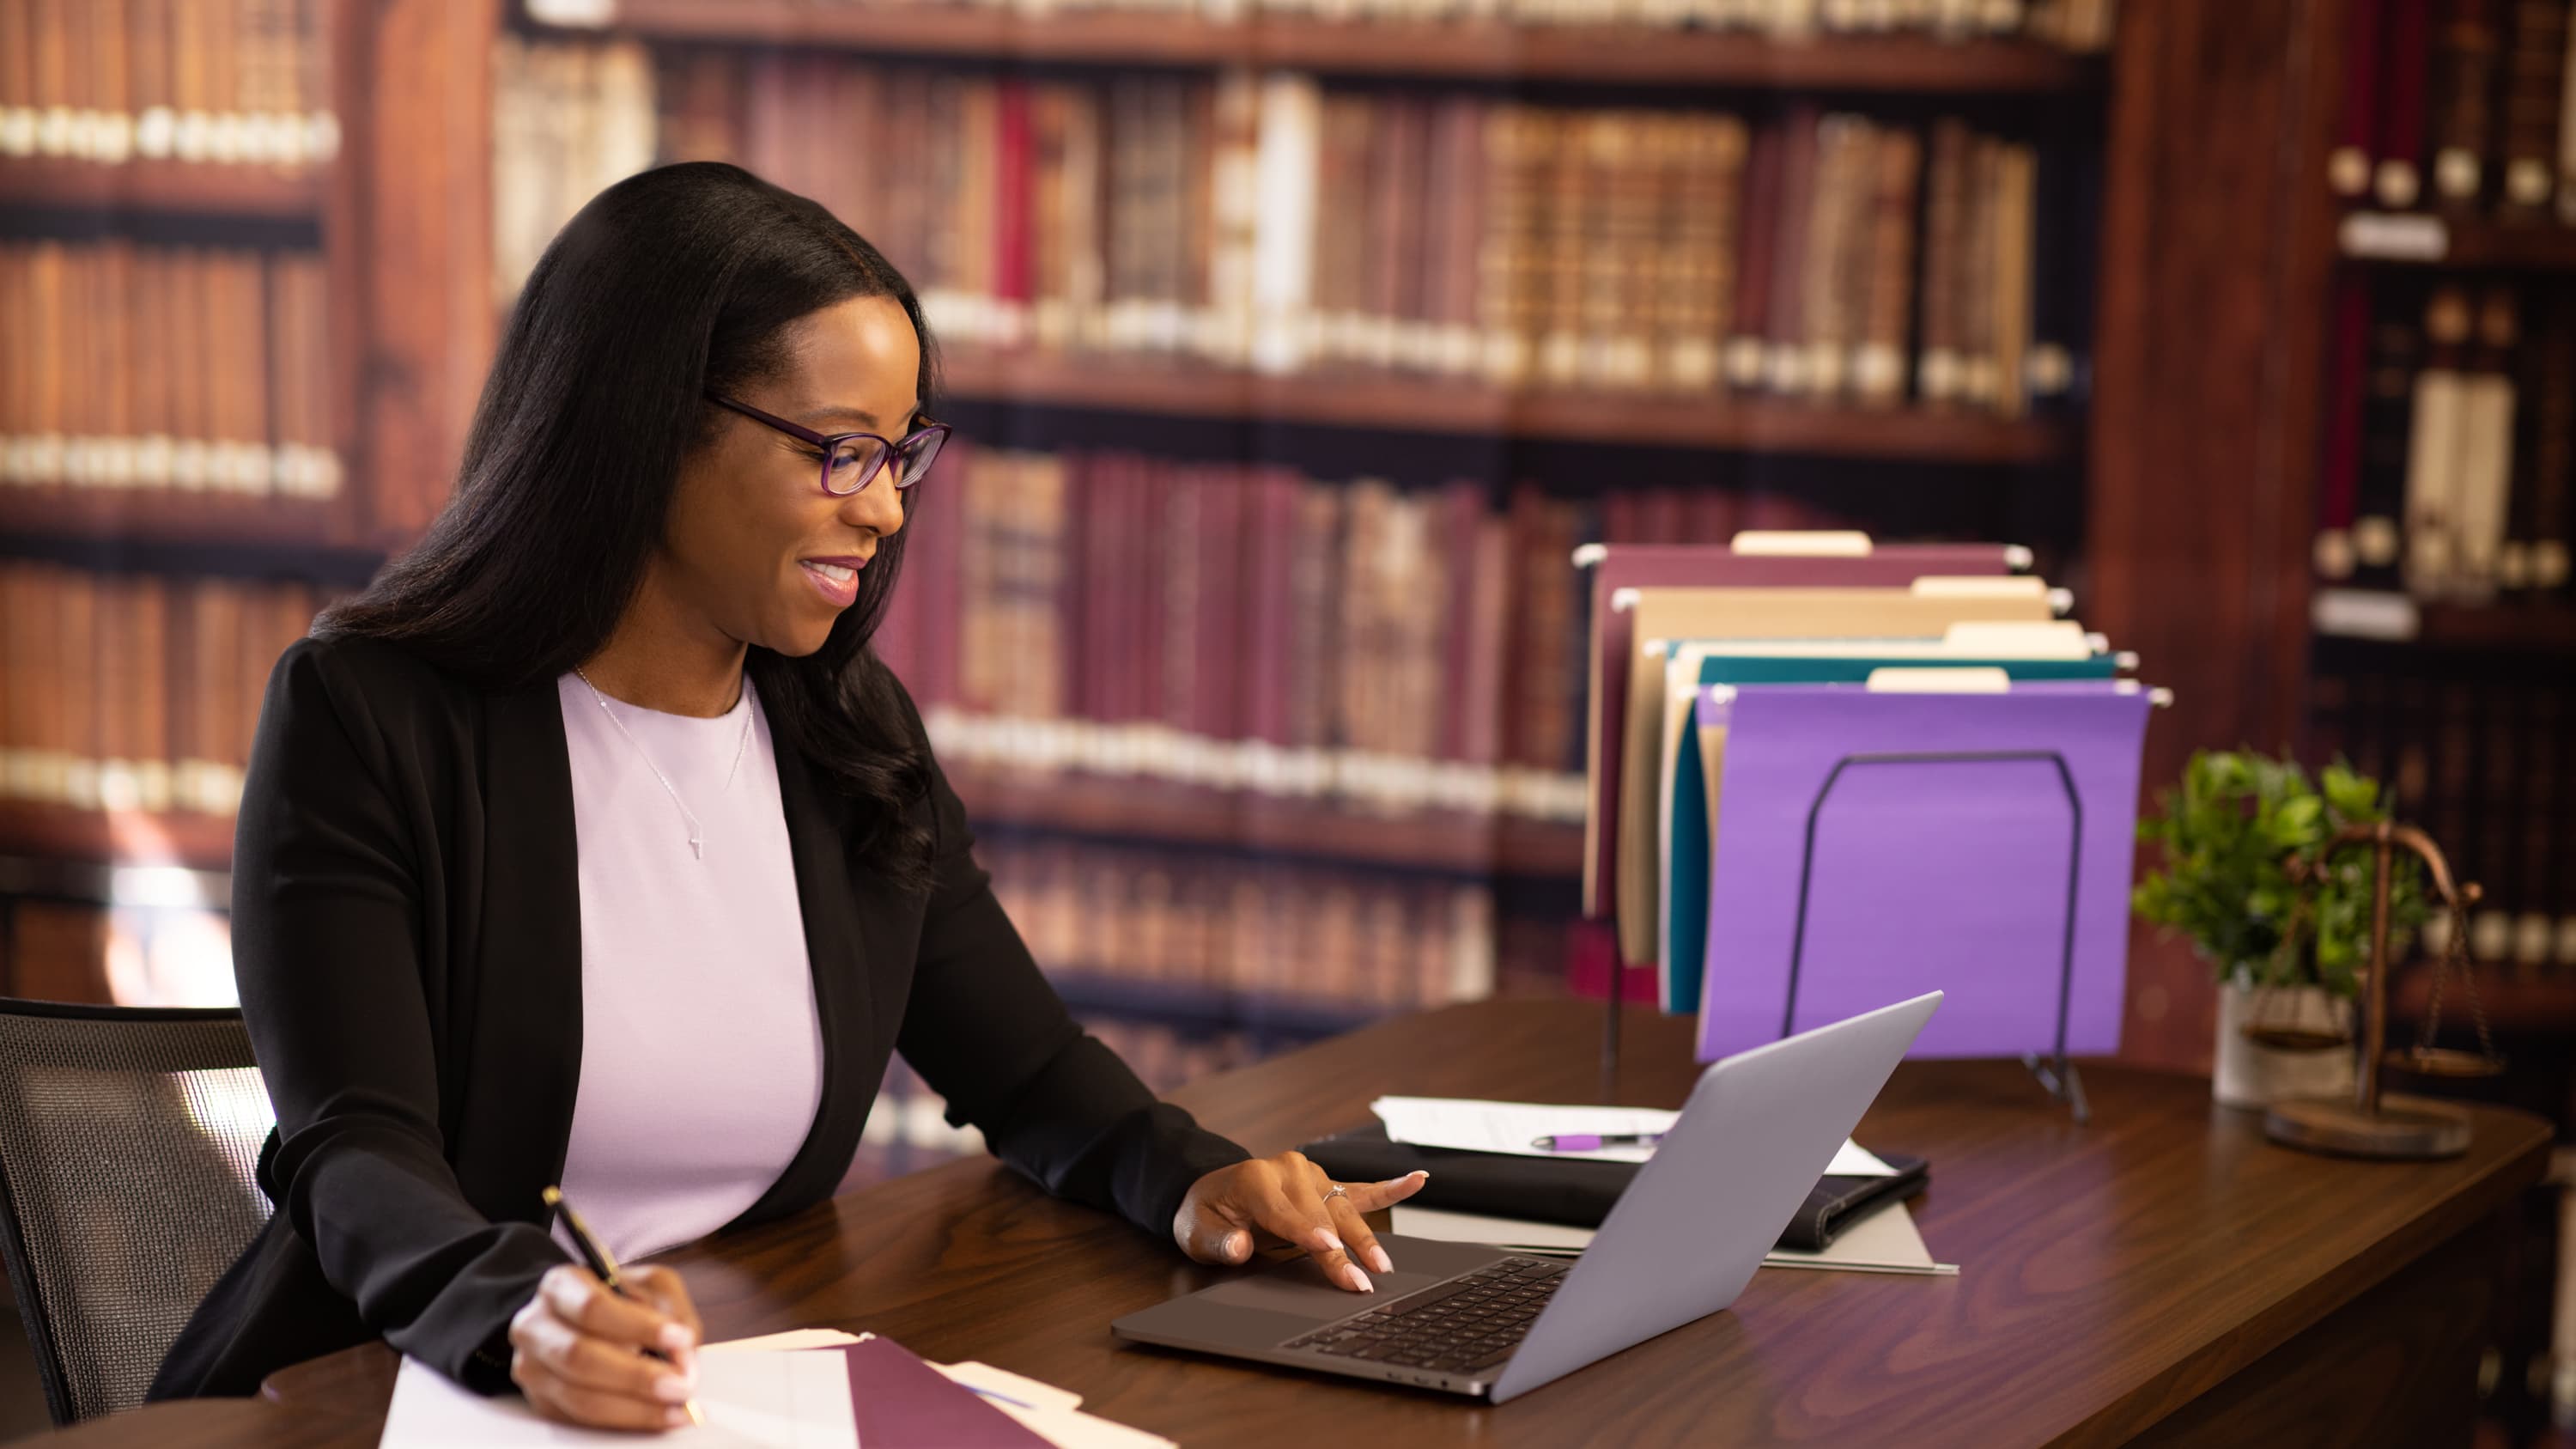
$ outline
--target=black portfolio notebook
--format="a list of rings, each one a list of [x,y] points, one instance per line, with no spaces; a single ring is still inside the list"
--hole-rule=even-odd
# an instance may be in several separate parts
[[[1380,1122],[1301,1145],[1298,1150],[1341,1181],[1387,1180],[1424,1168],[1430,1175],[1423,1188],[1407,1201],[1423,1207],[1591,1228],[1597,1228],[1636,1173],[1639,1164],[1453,1150],[1392,1142]],[[1891,1176],[1823,1176],[1778,1239],[1779,1248],[1817,1252],[1866,1208],[1892,1197],[1911,1197],[1928,1183],[1928,1164],[1923,1158],[1877,1153],[1896,1172]]]

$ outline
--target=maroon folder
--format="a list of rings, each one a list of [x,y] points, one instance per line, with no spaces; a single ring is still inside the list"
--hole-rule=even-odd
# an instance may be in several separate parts
[[[981,1395],[951,1380],[898,1343],[880,1336],[840,1348],[846,1359],[860,1445],[865,1449],[1052,1449],[1051,1443],[986,1401]]]

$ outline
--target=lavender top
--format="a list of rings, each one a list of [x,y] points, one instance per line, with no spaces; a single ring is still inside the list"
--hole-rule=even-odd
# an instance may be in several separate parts
[[[557,680],[572,780],[580,894],[582,1037],[578,1089],[562,1186],[600,1240],[623,1262],[700,1238],[742,1213],[774,1183],[802,1145],[818,1110],[824,1052],[770,732],[748,675],[734,710],[713,719],[660,712],[601,697],[571,673]],[[704,855],[692,851],[690,821],[672,792],[696,818]]]

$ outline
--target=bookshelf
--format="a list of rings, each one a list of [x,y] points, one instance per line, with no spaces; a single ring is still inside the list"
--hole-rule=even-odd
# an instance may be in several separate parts
[[[1634,443],[1754,453],[2002,467],[2035,466],[2071,461],[2075,431],[2059,418],[1999,418],[1963,411],[1846,407],[1777,400],[1640,395],[1601,390],[1539,392],[1468,386],[1399,373],[1269,377],[1132,358],[1010,353],[964,348],[944,353],[947,385],[958,397],[1191,418],[1255,418],[1273,422],[1525,440]]]
[[[2399,814],[2428,828],[2459,874],[2487,888],[2469,931],[2482,993],[2499,1037],[2519,1038],[2507,1078],[2469,1092],[2503,1092],[2565,1125],[2576,1118],[2564,1061],[2576,1010],[2576,763],[2568,755],[2576,596],[2531,563],[2541,543],[2568,541],[2565,371],[2576,342],[2576,228],[2557,128],[2567,105],[2568,6],[2427,6],[2390,1],[2265,15],[2198,4],[2130,11],[2121,43],[2155,80],[2133,103],[2164,123],[2142,166],[2177,165],[2191,147],[2208,188],[2238,219],[2167,262],[2145,247],[2105,264],[2144,330],[2105,318],[2104,335],[2125,338],[2136,387],[2097,394],[2096,439],[2122,448],[2097,496],[2115,501],[2117,527],[2143,529],[2112,590],[2155,630],[2215,628],[2252,646],[2242,661],[2190,660],[2177,692],[2216,685],[2237,702],[2215,739],[2352,755],[2394,788]],[[2511,1249],[2527,1254],[2526,1291],[2501,1308],[2492,1355],[2504,1367],[2481,1413],[2517,1441],[2546,1421],[2547,1282],[2565,1275],[2576,1241],[2533,1230]],[[2261,317],[2266,337],[2222,325],[2195,338],[2144,311],[2168,287],[2195,288],[2203,317]],[[2150,471],[2183,478],[2199,467],[2228,468],[2234,503],[2191,485],[2157,518],[2136,489]],[[2153,437],[2140,427],[2149,396],[2209,422],[2232,466],[2188,438]],[[2153,575],[2197,547],[2215,597],[2159,596]],[[2420,1013],[2426,976],[2419,966],[2399,978],[2396,1010]],[[2110,230],[2133,240],[2166,220],[2162,202]],[[2431,15],[2441,19],[2413,46],[2381,28]],[[2468,451],[2443,443],[2450,403],[2468,399],[2457,433]],[[2262,137],[2264,160],[2219,154]],[[2513,567],[2490,536],[2527,550]],[[2228,47],[2224,78],[2204,46]],[[2114,183],[2114,210],[2135,193]]]
[[[311,618],[322,585],[346,586],[379,563],[352,446],[360,354],[360,202],[344,143],[354,131],[363,4],[334,0],[212,7],[184,0],[176,7],[18,7],[12,39],[32,46],[0,84],[0,213],[8,321],[0,351],[0,586],[6,589],[0,720],[0,991],[204,1005],[229,986],[225,909],[238,776],[268,659]]]
[[[492,151],[496,40],[603,35],[744,54],[783,41],[992,66],[1031,63],[1092,75],[1142,68],[1296,67],[1394,89],[1521,81],[1537,87],[1645,83],[1683,93],[1751,95],[1755,112],[1810,95],[1919,117],[1960,102],[1979,117],[2099,111],[2101,276],[2087,307],[2095,367],[2089,407],[2018,418],[1777,398],[1512,390],[1346,368],[1276,377],[1144,356],[1019,353],[951,340],[950,383],[962,397],[1064,412],[1221,423],[1234,419],[1545,446],[1621,437],[1754,462],[1766,487],[1794,492],[1801,459],[1830,466],[2018,478],[2039,512],[2075,528],[2050,567],[2076,585],[2085,618],[2135,642],[2180,701],[2153,736],[2150,779],[2170,777],[2191,745],[2295,735],[2311,638],[2304,570],[2315,461],[2291,440],[2312,435],[2323,400],[2314,333],[2266,319],[2320,314],[2337,260],[2339,212],[2283,171],[2320,162],[2331,141],[2333,20],[2240,14],[2210,0],[2124,8],[2107,58],[2016,40],[1822,34],[1794,44],[1742,33],[1628,32],[1573,26],[1339,24],[1268,13],[1234,25],[1088,10],[1037,21],[985,9],[625,0],[602,31],[533,24],[502,0],[334,4],[332,50],[345,141],[323,179],[273,178],[242,168],[131,166],[112,184],[61,163],[0,164],[0,198],[40,209],[114,203],[156,217],[206,213],[317,225],[331,276],[335,351],[368,364],[335,369],[330,415],[351,479],[338,510],[169,498],[71,499],[42,490],[0,490],[0,535],[54,550],[105,544],[164,561],[193,541],[236,550],[244,571],[273,572],[302,550],[338,571],[414,536],[442,496],[494,341]],[[1572,856],[1563,825],[1468,818],[1393,826],[1359,811],[1130,789],[1070,774],[1043,788],[1013,781],[998,823],[1284,851],[1307,857],[1560,879]],[[2135,1054],[2187,1064],[2206,1058],[2208,1036],[2198,967],[2141,943],[2134,994],[2165,1004],[2129,1024]],[[2492,258],[2553,242],[2477,232],[2454,218],[2449,246]],[[2557,626],[2482,617],[2471,627],[2547,640]],[[2285,155],[2243,144],[2250,131],[2289,137]]]
[[[1569,139],[1616,94],[1621,116],[1698,116],[1737,125],[1751,147],[1805,145],[1820,111],[1847,118],[1895,117],[1861,134],[1923,136],[1912,185],[1927,188],[1934,123],[2055,146],[2077,156],[2096,146],[2111,62],[2019,39],[1938,40],[1925,36],[1820,34],[1792,42],[1743,33],[1492,23],[1336,23],[1305,15],[1256,15],[1223,24],[1184,14],[1092,9],[1035,17],[987,7],[824,5],[623,0],[614,6],[535,4],[499,15],[500,59],[493,85],[503,164],[493,175],[505,217],[564,211],[615,175],[582,175],[575,183],[545,168],[513,168],[507,157],[533,155],[535,137],[574,155],[655,153],[662,160],[716,155],[832,203],[912,276],[941,332],[944,393],[979,424],[981,464],[946,465],[952,487],[921,512],[887,655],[922,699],[951,776],[997,858],[988,862],[1007,901],[1030,865],[1000,847],[1032,836],[1155,851],[1177,871],[1186,859],[1294,862],[1302,872],[1444,876],[1490,892],[1494,906],[1552,894],[1568,916],[1582,850],[1580,820],[1420,807],[1389,810],[1352,800],[1217,787],[1126,769],[1012,765],[1010,749],[977,752],[939,735],[942,709],[1014,711],[1041,723],[1060,718],[1078,729],[1177,728],[1198,745],[1224,745],[1254,728],[1254,706],[1214,726],[1197,718],[1208,706],[1173,695],[1169,670],[1193,652],[1163,644],[1101,652],[1101,638],[1130,638],[1138,627],[1175,638],[1197,628],[1156,584],[1139,604],[1119,579],[1187,577],[1217,537],[1219,553],[1236,548],[1231,515],[1209,536],[1200,524],[1154,524],[1150,543],[1130,552],[1111,540],[1208,489],[1190,470],[1294,466],[1305,494],[1330,491],[1355,510],[1408,507],[1364,498],[1380,471],[1396,476],[1401,499],[1482,489],[1481,517],[1472,521],[1439,503],[1428,524],[1413,518],[1395,531],[1429,526],[1444,540],[1478,528],[1503,536],[1507,573],[1489,596],[1482,565],[1436,577],[1445,592],[1473,573],[1466,595],[1509,599],[1513,618],[1551,606],[1519,603],[1541,580],[1562,594],[1560,630],[1572,633],[1577,579],[1566,559],[1573,544],[1598,536],[1673,536],[1686,513],[1692,527],[1825,526],[1809,478],[1867,482],[1843,491],[1903,500],[1907,529],[1993,537],[2036,515],[2061,528],[2048,566],[2081,568],[2065,520],[2080,515],[2090,427],[2080,383],[2026,406],[1915,401],[1910,384],[1864,401],[1859,389],[1803,391],[1735,378],[1721,386],[1572,386],[1539,382],[1543,367],[1514,382],[1483,376],[1491,361],[1463,367],[1423,346],[1406,369],[1364,363],[1371,327],[1400,332],[1434,318],[1381,304],[1372,318],[1318,316],[1320,338],[1293,365],[1256,367],[1205,353],[1199,328],[1185,345],[1149,314],[1128,348],[1106,346],[1077,311],[1067,345],[1044,341],[1044,284],[1022,295],[992,282],[1012,248],[979,262],[958,260],[994,232],[990,215],[970,211],[929,225],[951,227],[943,261],[917,247],[918,214],[870,214],[865,197],[906,193],[922,180],[903,170],[951,121],[915,126],[907,108],[963,106],[958,126],[974,125],[991,85],[1020,86],[1001,106],[1098,105],[1103,148],[1118,144],[1125,80],[1194,98],[1177,104],[1228,106],[1225,88],[1246,72],[1294,72],[1319,80],[1325,106],[1344,93],[1391,116],[1405,107],[1487,103],[1497,82],[1563,120]],[[1174,1030],[1220,1030],[1276,1014],[1277,992],[1223,991],[1103,973],[1100,960],[1063,951],[1047,926],[1023,924],[1042,959],[1054,962],[1078,1008],[1164,1022]],[[1515,622],[1504,639],[1473,637],[1454,602],[1441,614],[1450,659],[1496,649],[1506,714],[1570,712],[1580,688],[1580,649],[1545,658]],[[1336,747],[1443,767],[1458,738],[1445,724],[1437,750],[1360,739],[1374,728],[1363,707],[1331,703],[1337,741],[1261,728],[1260,738],[1291,753]],[[950,637],[1013,638],[1015,652],[1070,661],[1044,678],[977,686],[974,661]],[[1473,757],[1509,769],[1579,779],[1581,742],[1575,731],[1554,748],[1511,737]],[[458,302],[510,290],[493,280],[527,264],[544,235],[532,227],[524,237],[503,238],[483,266],[441,283]],[[1316,444],[1331,462],[1286,454],[1208,452],[1293,434],[1290,450],[1317,434],[1367,437],[1386,459],[1348,463],[1359,443]],[[1056,563],[1005,588],[977,571],[983,536],[1011,538],[989,557],[1044,555]],[[973,611],[979,588],[1012,598],[1051,596],[1059,614],[1032,622],[1018,604],[988,604],[975,625],[940,623],[939,608]],[[836,126],[868,138],[878,153],[864,173],[835,149],[786,140]],[[1650,482],[1627,477],[1616,453],[1585,470],[1587,452],[1605,445],[1661,457],[1665,474]],[[1390,620],[1353,615],[1321,628],[1324,650],[1385,630]],[[978,173],[973,153],[926,163],[932,195]],[[1174,477],[1139,478],[1111,453],[1156,450],[1159,439]],[[1394,1007],[1354,1000],[1335,1007],[1325,993],[1326,1027]],[[2078,345],[2091,328],[2081,294],[2057,318]],[[1292,672],[1295,651],[1253,654],[1249,673]],[[1568,466],[1577,471],[1524,494],[1522,469]],[[1722,526],[1699,518],[1700,497],[1734,494]],[[1035,297],[1032,328],[1003,317],[1017,296]],[[1178,142],[1189,155],[1229,143],[1221,130]],[[1562,678],[1567,691],[1557,696],[1516,692],[1531,679]],[[1241,527],[1247,540],[1282,532],[1273,514]],[[1291,697],[1334,688],[1308,674],[1290,678]],[[1257,586],[1203,573],[1191,588],[1251,589]],[[1137,302],[1145,311],[1191,298],[1161,291]],[[1126,520],[1102,534],[1078,521],[1100,513]],[[1317,262],[1317,309],[1355,304],[1322,300],[1332,285]],[[1243,570],[1261,573],[1259,545],[1244,543]],[[1115,283],[1102,336],[1120,331]],[[966,597],[966,604],[933,605],[917,620],[914,601]],[[1140,154],[1159,154],[1159,143],[1140,130],[1133,141]],[[2084,205],[2073,188],[2052,195],[2071,213]],[[1147,678],[1141,686],[1100,677],[1134,669]],[[1760,209],[1745,231],[1769,230],[1774,212]],[[1118,245],[1101,240],[1102,264],[1119,266]],[[1419,337],[1398,336],[1388,349],[1401,357]],[[1900,376],[1912,372],[1911,350],[1901,336]],[[1390,246],[1402,232],[1372,233],[1369,246]],[[1348,551],[1332,567],[1361,568],[1361,554]],[[1895,325],[1910,328],[1916,303],[1906,302]],[[1697,459],[1698,474],[1690,477],[1673,459]],[[1660,224],[1629,212],[1619,225]],[[1050,142],[1031,139],[1029,155],[1040,158]],[[767,110],[739,112],[736,94]],[[1351,537],[1369,536],[1354,510]],[[1444,264],[1425,250],[1426,275]],[[865,95],[883,86],[885,110]],[[2051,188],[2075,173],[2051,170]],[[2028,494],[2028,507],[1995,502]],[[1914,259],[1875,263],[1916,269]],[[1783,256],[1805,255],[1784,239]],[[962,547],[970,562],[942,553]]]
[[[293,572],[344,586],[415,535],[442,499],[497,331],[493,245],[496,46],[506,38],[624,37],[671,49],[746,54],[777,43],[978,68],[1033,66],[1103,79],[1133,71],[1291,70],[1361,82],[1389,95],[1527,83],[1581,101],[1603,87],[1653,87],[1688,105],[1733,95],[1750,116],[1805,98],[1919,119],[1961,105],[1976,118],[2097,112],[2112,63],[2025,38],[1820,34],[1790,41],[1748,33],[1552,24],[1339,22],[1269,13],[1230,23],[1099,9],[1034,18],[992,8],[629,0],[593,10],[605,29],[549,25],[510,2],[333,4],[329,55],[342,139],[333,165],[288,177],[254,167],[138,161],[113,167],[40,159],[0,163],[0,204],[139,223],[156,236],[199,222],[310,227],[329,268],[334,354],[366,363],[335,369],[328,409],[348,480],[334,499],[247,498],[36,487],[0,489],[0,541],[21,554],[165,570],[200,549],[211,567],[262,577]],[[1617,443],[1754,463],[1736,479],[1792,499],[1802,467],[1918,470],[1936,494],[1962,486],[2058,491],[2083,474],[2088,424],[2079,406],[2022,415],[1771,396],[1512,386],[1339,364],[1278,376],[1169,356],[1003,349],[950,335],[945,351],[950,391],[970,403],[1181,424],[1254,424],[1414,438],[1431,453],[1468,438],[1515,450]],[[981,821],[994,828],[1294,861],[1309,867],[1515,882],[1513,897],[1567,895],[1579,868],[1580,824],[1513,813],[1373,806],[1066,770],[1012,770],[977,761],[951,767]],[[117,860],[143,838],[200,869],[223,865],[230,820],[178,813],[115,825],[50,806],[0,815],[0,850]],[[1512,568],[1564,570],[1568,503],[1551,496]],[[1981,500],[1952,516],[1952,528],[1997,532]],[[1343,487],[1355,470],[1316,466],[1309,477]],[[1492,517],[1520,508],[1493,479]],[[1766,515],[1740,526],[1805,523]]]
[[[2460,874],[2487,888],[2471,937],[2498,970],[2538,977],[2542,995],[2576,978],[2576,880],[2562,866],[2576,842],[2576,797],[2558,754],[2568,706],[2562,664],[2576,648],[2576,600],[2564,576],[2576,472],[2564,384],[2576,380],[2576,198],[2553,124],[2565,110],[2566,7],[2529,5],[2462,15],[2422,53],[2377,55],[2397,14],[2371,6],[2325,16],[2307,39],[2324,82],[2310,104],[2333,129],[2331,151],[2302,158],[2301,204],[2331,227],[2322,306],[2302,319],[2318,411],[2302,422],[2318,441],[2300,479],[2317,546],[2307,569],[2309,739],[2376,753],[2404,811],[2430,828]],[[2424,106],[2421,134],[2391,121]]]

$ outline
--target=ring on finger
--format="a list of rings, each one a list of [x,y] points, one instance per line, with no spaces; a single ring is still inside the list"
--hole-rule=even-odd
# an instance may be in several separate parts
[[[1346,1187],[1338,1183],[1329,1183],[1326,1191],[1321,1195],[1326,1202],[1333,1198],[1348,1196]]]

